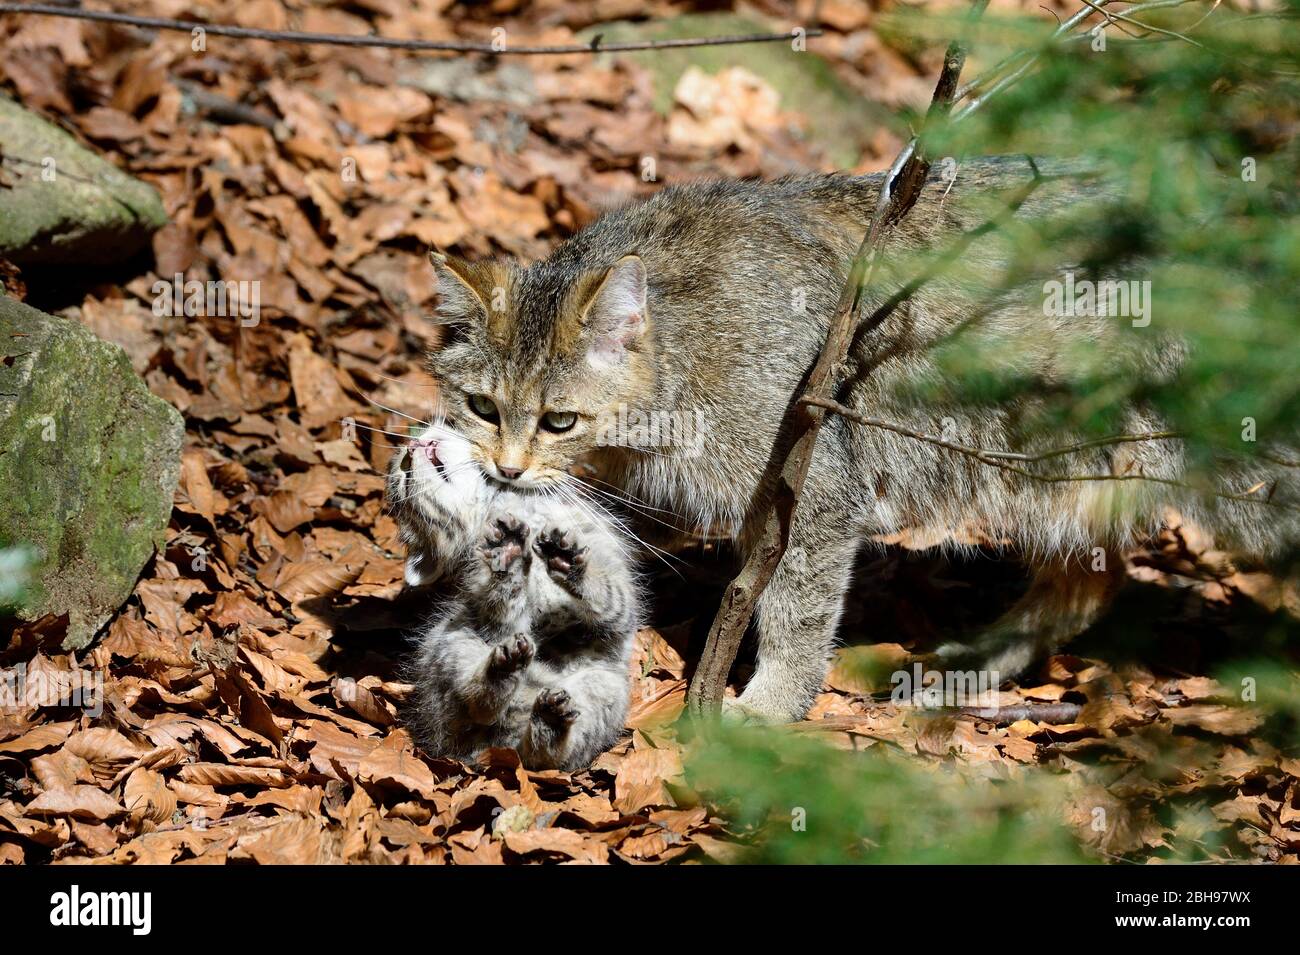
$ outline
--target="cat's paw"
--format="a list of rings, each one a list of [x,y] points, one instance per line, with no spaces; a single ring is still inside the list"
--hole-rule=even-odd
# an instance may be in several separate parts
[[[581,581],[586,570],[587,548],[580,545],[575,534],[556,528],[552,528],[538,536],[534,544],[534,550],[545,561],[548,573],[557,583],[570,588],[577,586]]]
[[[533,709],[533,717],[556,729],[564,729],[570,727],[576,721],[580,714],[568,692],[562,689],[546,689],[537,695]]]
[[[531,640],[525,634],[518,634],[493,648],[489,656],[488,666],[491,673],[496,676],[506,676],[517,672],[527,667],[533,659],[535,648]]]
[[[522,521],[510,514],[502,514],[489,522],[489,527],[483,539],[480,551],[490,570],[497,575],[506,575],[517,569],[525,569],[527,561],[529,528]]]
[[[770,725],[784,721],[751,706],[746,704],[735,698],[727,698],[722,701],[720,717],[724,724],[734,726],[757,726]]]

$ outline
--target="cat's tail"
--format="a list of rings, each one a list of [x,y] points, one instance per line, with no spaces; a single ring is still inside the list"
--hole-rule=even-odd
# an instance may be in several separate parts
[[[1250,460],[1219,461],[1213,469],[1213,485],[1199,490],[1195,500],[1186,504],[1188,519],[1210,532],[1217,546],[1227,548],[1249,557],[1270,558],[1300,546],[1300,452],[1290,448],[1278,447],[1261,451]]]

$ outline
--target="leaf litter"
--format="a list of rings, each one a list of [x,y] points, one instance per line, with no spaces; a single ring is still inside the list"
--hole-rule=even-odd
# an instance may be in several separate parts
[[[188,431],[168,541],[95,647],[77,656],[60,652],[60,620],[18,626],[0,660],[46,680],[97,685],[96,707],[14,705],[0,709],[0,863],[649,863],[744,860],[763,833],[737,823],[686,775],[693,742],[679,718],[708,610],[638,634],[625,738],[582,773],[528,771],[510,751],[492,751],[480,769],[420,755],[401,723],[400,630],[413,620],[401,603],[402,555],[395,524],[383,509],[383,470],[410,417],[426,417],[436,392],[419,359],[440,337],[428,314],[435,290],[423,255],[428,246],[535,257],[612,205],[654,192],[642,160],[655,157],[659,181],[833,168],[771,86],[743,68],[682,74],[668,115],[654,110],[647,71],[622,59],[544,57],[479,64],[370,49],[332,49],[210,39],[207,52],[192,52],[189,35],[155,34],[69,20],[7,17],[0,21],[3,77],[27,106],[43,111],[162,192],[171,221],[154,238],[152,267],[123,284],[95,283],[63,310],[124,350],[152,390],[182,410]],[[1075,703],[1078,715],[1062,723],[931,714],[887,700],[859,666],[863,656],[897,670],[925,635],[927,594],[984,585],[945,578],[903,534],[871,571],[882,586],[909,583],[889,601],[902,643],[843,649],[807,721],[788,730],[848,751],[886,749],[981,780],[992,766],[1011,780],[1049,772],[1071,783],[1062,819],[1099,858],[1155,861],[1177,839],[1222,835],[1209,857],[1300,862],[1300,761],[1253,735],[1264,718],[1205,672],[1174,673],[1062,654],[1029,683],[999,694],[1002,709]],[[1234,572],[1188,528],[1175,527],[1129,561],[1134,583],[1202,598],[1177,624],[1198,633],[1249,606],[1297,614],[1297,593],[1265,574]],[[233,23],[334,32],[483,37],[495,21],[471,10],[452,17],[441,2],[289,10],[274,0],[251,0],[222,8]],[[894,50],[872,31],[870,6],[845,0],[823,8],[824,47],[836,72],[886,105],[925,100],[936,63]],[[258,281],[261,317],[155,314],[156,283],[184,279]],[[629,13],[625,2],[493,4],[519,36],[570,43],[578,30]],[[231,124],[195,88],[256,112],[259,121]],[[884,129],[860,169],[882,169],[900,143]],[[1195,832],[1170,821],[1184,807],[1206,809]],[[186,17],[185,4],[161,0],[149,12]],[[671,17],[675,6],[653,1],[636,12]],[[849,610],[846,635],[871,633]]]

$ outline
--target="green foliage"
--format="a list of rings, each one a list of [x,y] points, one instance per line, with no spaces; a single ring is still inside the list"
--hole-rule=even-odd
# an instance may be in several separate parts
[[[1011,231],[1018,276],[1027,306],[1042,307],[1044,278],[1066,263],[1076,263],[1077,276],[1151,282],[1151,323],[1136,328],[1128,315],[1112,319],[1136,351],[1160,340],[1179,340],[1190,346],[1181,374],[1161,381],[1093,348],[1078,350],[1066,386],[1047,390],[1031,379],[1004,374],[1028,343],[991,339],[974,325],[940,347],[941,381],[928,383],[968,402],[1003,402],[1020,394],[1034,397],[1033,411],[1022,423],[1026,444],[1051,445],[1064,432],[1093,437],[1121,432],[1119,410],[1131,401],[1148,402],[1186,439],[1194,463],[1207,470],[1219,452],[1250,457],[1274,445],[1294,445],[1299,409],[1296,289],[1300,288],[1300,240],[1295,185],[1300,179],[1300,148],[1294,135],[1300,113],[1300,9],[1293,0],[1277,15],[1246,15],[1191,2],[1137,14],[1163,29],[1190,32],[1194,43],[1158,34],[1130,40],[1114,25],[1105,30],[1104,51],[1093,36],[1049,48],[1050,23],[989,17],[969,32],[973,59],[962,80],[1018,50],[1045,50],[1038,67],[936,137],[932,156],[1024,153],[1084,161],[1101,169],[1116,191],[1112,198],[1085,206],[1043,229]],[[906,14],[889,20],[889,28],[932,40],[953,34],[958,21]],[[1243,440],[1243,419],[1253,419],[1257,440]]]
[[[727,809],[728,816],[750,832],[757,862],[789,864],[840,863],[916,864],[929,863],[1075,863],[1089,861],[1061,821],[1062,780],[1041,774],[1006,780],[969,777],[977,771],[966,765],[960,775],[953,764],[920,762],[882,744],[860,753],[835,750],[815,740],[775,730],[733,728],[691,750],[686,763],[687,780]]]
[[[1033,310],[1045,307],[1045,281],[1072,267],[1078,277],[1150,281],[1150,325],[1134,326],[1131,315],[1113,316],[1119,347],[1066,346],[1066,374],[1049,386],[1023,370],[1022,354],[1037,343],[999,337],[975,321],[935,349],[940,371],[907,396],[921,403],[935,398],[1020,407],[1018,451],[1047,448],[1124,432],[1124,408],[1145,402],[1186,439],[1194,483],[1208,483],[1222,455],[1248,457],[1296,445],[1300,408],[1297,292],[1300,288],[1300,233],[1295,186],[1300,180],[1300,0],[1289,0],[1278,13],[1246,15],[1207,3],[1174,4],[1136,14],[1160,29],[1189,33],[1194,42],[1154,33],[1133,40],[1111,25],[1102,44],[1094,35],[1056,46],[1047,43],[1054,26],[1038,18],[986,16],[978,25],[912,11],[881,17],[876,27],[909,37],[915,48],[936,47],[966,28],[972,54],[963,81],[1018,51],[1041,51],[1039,66],[930,142],[934,159],[966,156],[1025,153],[1098,169],[1107,185],[1105,198],[1077,205],[1052,222],[1000,229],[1012,249],[1000,289]],[[1006,780],[971,765],[908,758],[885,744],[849,753],[789,733],[732,732],[694,749],[686,767],[691,783],[735,814],[764,862],[1076,862],[1091,858],[1062,824],[1066,780],[1041,771]],[[1254,689],[1243,702],[1264,712],[1258,740],[1291,755],[1300,743],[1300,686],[1293,668],[1281,663],[1295,647],[1293,626],[1251,635],[1253,659],[1228,665],[1217,674],[1234,701],[1239,687]],[[1208,794],[1161,806],[1163,822],[1173,830],[1169,858],[1199,860],[1218,856],[1232,836],[1207,807]],[[1211,748],[1194,729],[1162,727],[1147,751],[1146,771],[1167,784],[1184,783],[1191,752]],[[1158,342],[1186,343],[1186,360],[1177,376],[1151,374],[1140,355]],[[866,657],[858,661],[863,688],[882,688],[888,663]],[[957,261],[942,281],[973,288],[989,280]],[[914,275],[928,264],[895,260],[881,268]],[[900,117],[896,129],[905,137],[920,126],[920,114]],[[1129,642],[1141,636],[1141,618],[1128,618]],[[1053,461],[1052,472],[1072,470],[1067,458]],[[1252,420],[1257,441],[1244,437],[1245,419]]]

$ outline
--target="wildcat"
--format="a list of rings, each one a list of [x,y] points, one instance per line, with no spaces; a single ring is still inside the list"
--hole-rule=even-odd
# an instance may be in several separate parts
[[[883,176],[831,176],[670,186],[645,202],[605,215],[531,266],[505,261],[467,262],[434,252],[444,344],[428,357],[450,420],[469,439],[473,464],[494,483],[531,493],[609,494],[569,473],[576,461],[599,461],[615,493],[648,509],[739,538],[745,515],[768,490],[762,478],[786,437],[780,427],[822,345],[854,252],[872,215]],[[830,416],[820,432],[785,554],[757,605],[758,662],[747,688],[727,708],[741,719],[800,720],[822,684],[855,554],[875,536],[912,528],[937,537],[972,526],[1015,549],[1031,565],[1029,590],[976,647],[985,666],[1008,679],[1088,626],[1104,607],[1123,572],[1118,549],[1158,528],[1167,504],[1200,524],[1233,532],[1245,547],[1259,550],[1296,521],[1249,502],[1209,500],[1170,485],[1184,474],[1184,447],[1175,439],[1088,448],[1072,459],[1079,473],[1140,474],[1157,480],[1038,483],[900,435]],[[1006,294],[977,310],[1015,266],[1005,235],[983,229],[999,209],[1010,227],[1026,229],[1106,193],[1092,172],[1021,157],[963,160],[954,178],[935,166],[913,211],[891,232],[876,279],[862,297],[866,315],[916,274],[889,263],[945,250],[958,235],[980,235],[963,253],[960,273],[926,282],[884,321],[855,339],[837,398],[847,405],[927,434],[951,433],[969,447],[1017,448],[1016,421],[1031,408],[1026,398],[977,409],[947,397],[931,349],[969,319],[974,336],[1034,343],[1033,349],[1007,349],[1002,374],[1033,376],[1047,387],[1071,386],[1070,350],[1099,349],[1154,380],[1176,375],[1182,353],[1177,342],[1152,333],[1135,345],[1119,340],[1114,319],[1045,316],[1042,295]],[[704,436],[650,448],[619,434],[622,421],[703,420]],[[1147,406],[1127,409],[1125,432],[1160,432],[1163,424]],[[1244,467],[1225,475],[1225,487],[1240,492],[1271,476]],[[903,397],[914,382],[929,382],[940,397],[920,401]],[[1051,445],[1073,443],[1058,433]]]
[[[471,761],[489,747],[516,748],[526,768],[576,770],[615,742],[623,726],[629,698],[629,659],[640,612],[637,584],[612,517],[590,507],[576,508],[560,500],[495,488],[470,464],[466,441],[436,422],[398,452],[389,468],[388,497],[408,545],[407,582],[415,587],[446,576],[452,585],[451,596],[422,630],[408,676],[417,689],[408,714],[414,736],[427,752]]]

